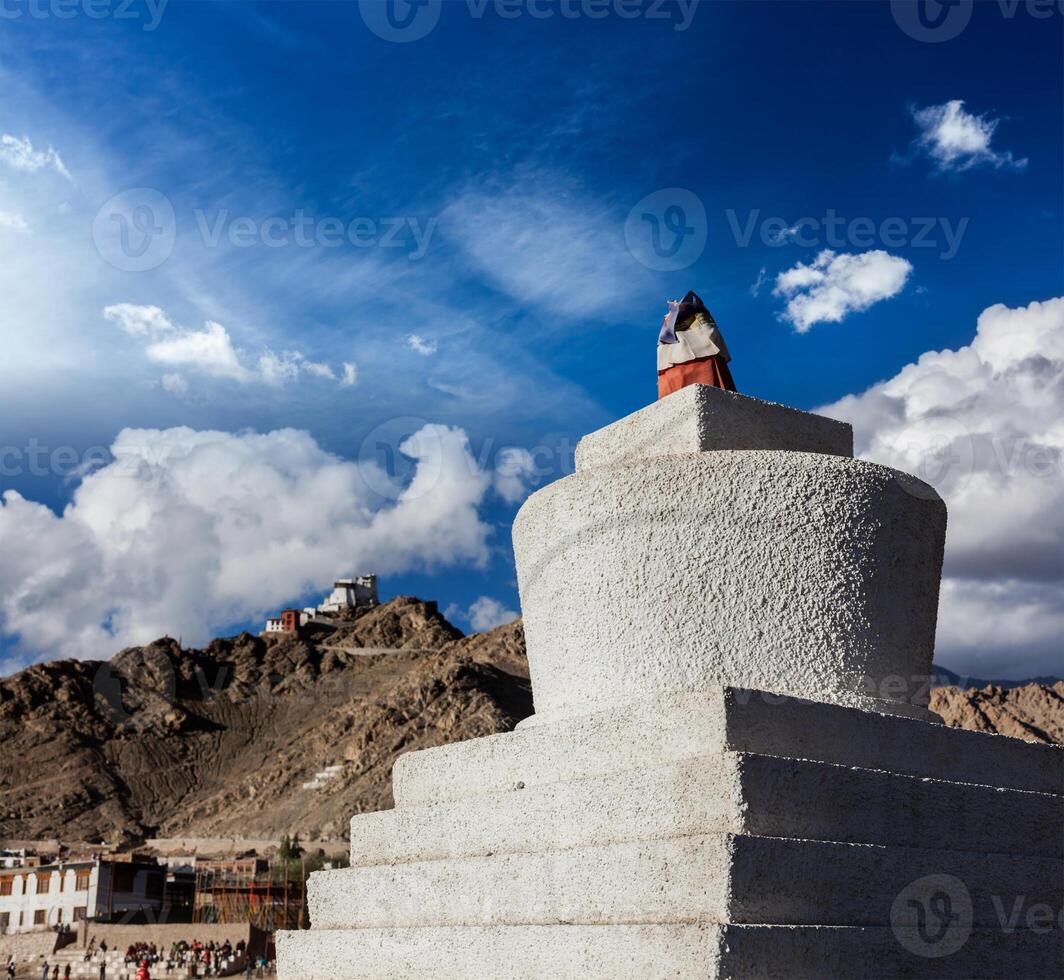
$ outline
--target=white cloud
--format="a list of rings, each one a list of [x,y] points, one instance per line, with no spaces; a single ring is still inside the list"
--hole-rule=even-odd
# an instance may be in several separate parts
[[[348,387],[356,385],[358,380],[358,371],[356,363],[344,362],[342,366],[343,372],[339,382],[342,387]]]
[[[427,339],[415,333],[407,335],[407,343],[410,349],[424,356],[430,356],[436,353],[438,349],[438,342],[434,339]]]
[[[991,147],[991,142],[1000,121],[966,112],[963,100],[952,100],[944,104],[912,109],[913,118],[920,132],[915,142],[916,149],[926,154],[940,171],[964,171],[980,165],[1021,169],[1027,166],[1027,159],[1016,159],[1010,151],[996,152]]]
[[[22,233],[29,233],[30,229],[28,224],[23,217],[15,213],[0,210],[0,229],[4,228]]]
[[[939,661],[958,672],[981,676],[1018,677],[1064,672],[1064,297],[1015,309],[993,305],[979,316],[976,336],[969,347],[926,353],[889,380],[819,410],[853,423],[859,455],[921,476],[941,493],[949,509],[945,570],[938,635]]]
[[[464,615],[474,630],[480,632],[491,630],[498,626],[512,622],[520,616],[519,612],[506,607],[496,599],[486,596],[481,596],[472,603],[469,609]]]
[[[157,306],[122,303],[107,306],[103,311],[105,318],[116,324],[129,335],[137,337],[154,336],[171,331],[174,326],[164,312]]]
[[[428,424],[397,447],[416,462],[410,483],[398,485],[374,464],[355,464],[324,451],[308,433],[290,429],[261,434],[191,430],[122,430],[111,447],[115,461],[84,477],[62,515],[9,491],[0,501],[0,629],[20,637],[21,650],[54,656],[109,657],[123,646],[145,642],[167,633],[200,644],[231,623],[257,618],[326,586],[336,575],[372,569],[383,575],[462,564],[485,565],[491,528],[477,512],[492,479],[476,465],[463,430]]]
[[[189,387],[188,382],[179,374],[173,373],[171,374],[164,374],[160,382],[163,389],[170,393],[182,398],[188,393]]]
[[[227,330],[220,324],[208,320],[201,331],[184,331],[152,342],[145,350],[146,356],[154,362],[169,366],[181,366],[199,371],[214,377],[228,378],[242,382],[248,380],[248,373],[241,363]]]
[[[267,348],[260,357],[258,363],[258,373],[261,381],[276,387],[280,387],[290,382],[295,382],[304,374],[336,381],[335,373],[328,365],[311,361],[298,351],[287,351],[278,356]]]
[[[149,342],[144,350],[145,356],[154,362],[200,372],[209,376],[231,379],[243,383],[258,382],[279,388],[307,376],[336,381],[338,376],[330,365],[311,360],[299,351],[284,351],[278,354],[266,347],[251,369],[245,365],[249,358],[234,345],[226,328],[217,322],[207,321],[200,331],[176,327],[163,310],[157,306],[122,303],[108,306],[103,311],[105,317],[131,336]],[[345,364],[345,373],[340,383],[349,385],[347,368]],[[181,381],[187,388],[187,383],[183,377]]]
[[[533,456],[528,450],[517,447],[506,447],[499,452],[494,475],[494,488],[503,499],[512,504],[523,500],[529,491],[529,486],[536,474],[536,464]]]
[[[912,265],[906,260],[878,250],[855,254],[841,253],[824,250],[809,264],[800,263],[778,275],[773,293],[788,300],[782,318],[792,323],[799,333],[805,333],[818,322],[840,322],[850,314],[868,309],[877,302],[891,298],[901,292],[912,270]]]
[[[28,138],[19,138],[7,133],[0,135],[0,160],[17,171],[33,173],[47,166],[52,166],[59,173],[68,179],[73,179],[59,155],[50,145],[46,151],[36,151]]]

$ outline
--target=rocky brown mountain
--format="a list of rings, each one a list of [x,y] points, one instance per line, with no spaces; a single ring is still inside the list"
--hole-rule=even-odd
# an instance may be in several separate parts
[[[341,622],[336,629],[310,627],[303,635],[239,636],[215,640],[203,650],[187,650],[170,638],[122,651],[107,663],[64,661],[34,666],[0,682],[0,838],[124,841],[153,836],[276,838],[287,832],[315,839],[344,838],[351,815],[391,806],[391,767],[399,753],[506,731],[533,711],[521,622],[466,637],[440,614],[435,603],[402,596]],[[944,686],[933,691],[932,707],[952,726],[1064,744],[1064,684],[978,690]]]
[[[933,689],[931,697],[931,707],[952,727],[1001,734],[1033,741],[1064,744],[1064,680],[1052,685],[1033,683],[1011,688],[990,686],[980,689],[950,686]]]
[[[390,805],[390,766],[401,752],[508,730],[533,710],[519,623],[467,639],[438,612],[436,604],[402,596],[370,610],[335,631],[313,630],[303,637],[242,635],[214,641],[204,650],[185,650],[170,638],[120,652],[109,663],[66,661],[34,666],[0,682],[0,838],[128,841],[148,836],[233,836],[275,838],[287,831],[318,839],[344,836],[350,815]],[[343,767],[317,789],[302,788],[330,765]]]

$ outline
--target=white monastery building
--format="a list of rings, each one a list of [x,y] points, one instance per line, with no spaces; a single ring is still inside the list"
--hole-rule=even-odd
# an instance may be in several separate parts
[[[335,581],[333,591],[318,608],[319,613],[336,613],[343,610],[378,605],[377,575],[370,574]]]
[[[165,869],[153,863],[96,859],[0,870],[0,934],[22,933],[55,928],[59,925],[71,925],[87,919],[107,920],[127,912],[161,911],[164,903]]]

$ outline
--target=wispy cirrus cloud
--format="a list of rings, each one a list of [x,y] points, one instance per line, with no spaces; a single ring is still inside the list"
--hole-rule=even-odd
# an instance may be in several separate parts
[[[74,180],[58,153],[51,145],[45,150],[35,150],[29,138],[25,137],[20,138],[10,134],[0,134],[0,160],[15,170],[28,173],[35,173],[49,166],[69,180]]]
[[[625,312],[627,302],[636,294],[646,272],[627,251],[623,235],[623,214],[619,216],[610,204],[587,197],[569,188],[565,179],[543,176],[464,191],[442,214],[440,229],[458,246],[470,268],[519,303],[570,319],[614,315]]]

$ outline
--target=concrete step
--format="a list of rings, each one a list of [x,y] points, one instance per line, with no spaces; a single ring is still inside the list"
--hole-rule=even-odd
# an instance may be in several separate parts
[[[895,900],[918,879],[946,877],[961,899],[971,902],[975,926],[992,925],[1014,897],[1059,908],[1064,862],[1046,858],[954,851],[860,845],[723,834],[711,834],[665,841],[645,841],[533,853],[355,868],[315,873],[309,880],[309,909],[314,928],[373,928],[476,925],[676,923],[693,922],[804,925],[888,925],[916,912],[894,908]]]
[[[513,732],[406,754],[397,759],[393,773],[393,794],[399,809],[615,773],[731,751],[796,758],[942,780],[1064,795],[1064,747],[1023,742],[1009,737],[957,730],[921,721],[734,688],[720,688],[715,691],[668,696],[562,722],[535,725],[535,716]]]
[[[664,839],[716,832],[843,842],[1064,857],[1064,797],[921,778],[809,761],[730,752],[570,782],[552,782],[468,799],[355,816],[351,824],[351,864],[356,866],[526,852],[640,840]]]
[[[489,977],[493,980],[564,980],[696,977],[709,980],[986,980],[1046,978],[1064,976],[1064,942],[1058,929],[1052,932],[953,929],[944,933],[938,943],[923,946],[919,938],[885,928],[683,925],[639,925],[622,926],[520,926],[406,929],[318,930],[278,934],[279,974],[287,980],[349,980],[424,977],[447,980]]]

